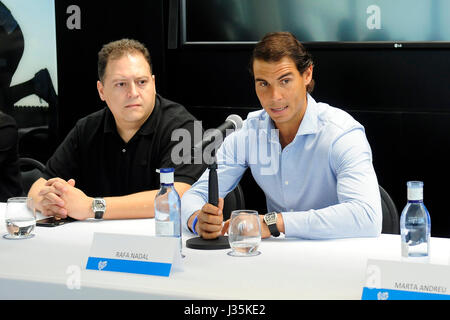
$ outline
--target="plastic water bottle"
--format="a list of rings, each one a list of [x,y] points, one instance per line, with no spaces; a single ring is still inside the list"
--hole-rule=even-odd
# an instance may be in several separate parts
[[[408,202],[402,212],[400,220],[401,240],[401,247],[402,257],[409,258],[409,257],[424,258],[428,258],[429,252],[431,225],[430,215],[423,202],[423,181],[409,181],[407,184],[407,196]]]
[[[181,203],[180,198],[174,186],[174,168],[162,168],[159,170],[160,174],[160,189],[155,198],[154,204],[155,210],[155,232],[156,236],[176,237],[179,239],[180,251],[181,254],[182,243],[181,230]]]

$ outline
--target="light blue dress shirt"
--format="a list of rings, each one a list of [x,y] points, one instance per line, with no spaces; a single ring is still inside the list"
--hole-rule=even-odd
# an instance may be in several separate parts
[[[217,151],[217,156],[219,187],[219,196],[223,198],[235,188],[247,168],[250,168],[255,181],[265,193],[268,212],[273,211],[281,213],[284,221],[286,237],[297,237],[309,239],[330,239],[335,238],[377,236],[381,233],[382,221],[381,202],[377,178],[373,167],[371,150],[363,127],[346,112],[323,103],[318,103],[308,94],[308,105],[303,119],[294,140],[282,150],[277,131],[268,114],[263,110],[250,112],[241,129],[228,136]],[[183,195],[181,207],[183,227],[188,230],[187,222],[190,216],[207,202],[208,194],[208,168],[196,183]],[[253,192],[244,189],[244,194]]]

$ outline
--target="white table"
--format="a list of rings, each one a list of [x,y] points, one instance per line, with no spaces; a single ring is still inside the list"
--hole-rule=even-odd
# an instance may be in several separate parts
[[[365,279],[367,259],[400,260],[400,238],[396,235],[382,235],[377,238],[359,238],[319,241],[283,238],[263,239],[260,246],[261,255],[249,258],[230,257],[226,253],[230,249],[202,251],[184,248],[184,271],[172,271],[170,277],[164,277],[85,270],[87,260],[94,232],[103,232],[125,234],[154,235],[154,219],[136,220],[94,221],[75,222],[54,228],[37,227],[36,237],[25,240],[7,240],[0,237],[0,299],[234,299],[360,299]],[[450,239],[432,238],[430,263],[449,265]],[[4,221],[4,203],[0,203],[0,235],[6,232]],[[69,288],[73,277],[79,275],[81,282],[80,289]]]

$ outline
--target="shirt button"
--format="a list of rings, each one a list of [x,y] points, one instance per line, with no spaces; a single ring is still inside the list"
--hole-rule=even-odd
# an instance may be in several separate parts
[[[123,150],[122,148],[122,152],[125,153],[126,151],[125,147]]]
[[[288,185],[290,183],[287,181],[285,181],[285,185]]]

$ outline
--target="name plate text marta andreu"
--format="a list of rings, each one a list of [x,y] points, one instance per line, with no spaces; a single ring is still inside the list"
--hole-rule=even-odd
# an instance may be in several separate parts
[[[367,265],[365,283],[362,292],[362,300],[450,300],[450,265],[440,265],[423,262],[395,261],[375,260],[369,259]]]
[[[160,276],[169,277],[172,269],[182,270],[182,264],[179,246],[179,239],[172,237],[160,237],[137,235],[132,235],[101,233],[94,233],[93,241],[91,247],[89,257],[86,266],[86,270],[108,271]]]

